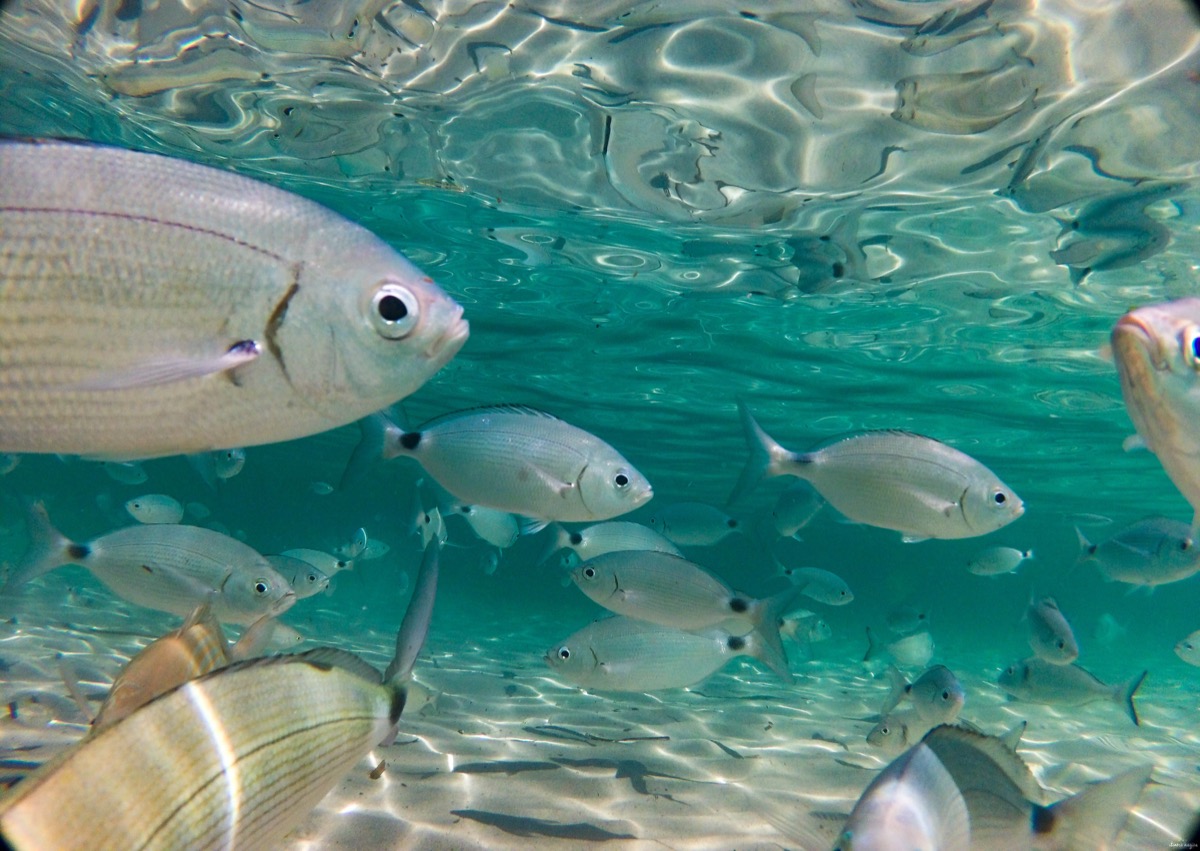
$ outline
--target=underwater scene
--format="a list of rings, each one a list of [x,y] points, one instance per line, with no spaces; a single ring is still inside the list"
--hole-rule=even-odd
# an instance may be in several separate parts
[[[8,0],[0,9],[0,848],[570,849],[1158,849],[1196,847],[1200,769],[1200,11],[1181,0],[677,0],[445,0]]]

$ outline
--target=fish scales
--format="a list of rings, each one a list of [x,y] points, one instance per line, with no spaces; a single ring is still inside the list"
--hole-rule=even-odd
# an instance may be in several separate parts
[[[97,732],[87,747],[74,750],[40,770],[0,804],[0,830],[14,848],[147,849],[257,847],[279,838],[310,810],[364,753],[384,738],[402,707],[402,692],[364,679],[357,673],[320,662],[314,653],[237,664],[189,683],[153,701],[125,722]],[[102,838],[94,834],[97,822],[110,829]],[[235,815],[226,807],[232,798],[241,804]]]
[[[374,235],[319,205],[253,179],[184,161],[112,148],[77,144],[0,142],[0,275],[4,307],[0,318],[0,444],[7,451],[143,458],[273,442],[327,430],[385,406],[410,393],[456,352],[467,335],[460,308],[414,267]],[[369,321],[385,282],[404,288],[418,316],[410,340],[383,339]]]

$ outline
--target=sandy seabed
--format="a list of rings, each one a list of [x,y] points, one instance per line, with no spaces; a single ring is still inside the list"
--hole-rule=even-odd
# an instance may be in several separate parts
[[[798,683],[787,687],[755,664],[735,662],[697,687],[650,694],[590,694],[557,681],[540,657],[549,644],[567,634],[560,625],[530,619],[496,626],[494,639],[474,640],[439,627],[417,664],[417,683],[395,745],[376,749],[327,796],[284,844],[295,849],[388,848],[423,849],[575,849],[600,844],[612,849],[809,849],[813,835],[832,843],[846,814],[874,774],[894,756],[864,742],[887,690],[886,679],[856,661],[862,649],[838,640],[819,645],[816,660],[793,663]],[[1153,777],[1115,847],[1121,849],[1169,848],[1200,809],[1200,736],[1195,690],[1154,671],[1138,696],[1139,728],[1113,703],[1098,702],[1071,710],[1008,700],[989,678],[958,672],[969,695],[961,718],[996,734],[1025,719],[1029,725],[1018,752],[1036,773],[1049,803],[1127,768],[1153,762]],[[70,589],[59,575],[52,575],[0,603],[0,695],[11,711],[0,727],[0,772],[7,784],[86,732],[86,718],[66,694],[57,657],[62,653],[90,699],[99,701],[128,657],[153,638],[177,625],[177,618],[133,608],[98,588]],[[330,637],[347,631],[344,616],[318,604],[285,618],[307,634]],[[356,630],[360,638],[338,642],[383,669],[395,638],[386,632]],[[381,759],[388,764],[378,780],[369,776]],[[486,635],[488,623],[475,623],[472,631]]]

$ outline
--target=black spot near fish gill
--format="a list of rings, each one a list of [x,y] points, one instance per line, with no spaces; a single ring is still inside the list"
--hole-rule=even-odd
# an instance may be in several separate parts
[[[416,449],[421,439],[421,432],[409,432],[401,435],[399,439],[400,445],[404,448],[411,451]]]
[[[82,560],[87,558],[91,553],[90,548],[84,544],[70,544],[67,549],[67,554],[70,559],[75,560]]]
[[[749,606],[748,602],[744,598],[736,597],[730,601],[729,605],[731,610],[736,613],[744,613],[748,610]],[[731,649],[741,649],[739,648],[733,648],[731,644]]]
[[[291,283],[287,290],[268,318],[265,329],[264,335],[267,347],[278,363],[285,377],[291,383],[281,349],[276,338],[278,332],[284,320],[291,301],[299,290],[299,280],[303,264],[293,264],[290,271],[291,275]]]
[[[739,636],[731,636],[727,641],[727,646],[730,650],[735,651],[743,650],[746,646],[746,642],[744,638]]]

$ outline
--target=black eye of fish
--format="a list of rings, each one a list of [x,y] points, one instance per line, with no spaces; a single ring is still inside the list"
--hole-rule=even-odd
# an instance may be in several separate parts
[[[408,311],[407,307],[401,299],[394,295],[386,295],[378,301],[377,307],[380,317],[389,322],[395,322],[403,318],[407,315]]]
[[[596,574],[594,568],[589,568],[584,569],[583,573],[585,577],[590,578],[594,578]]]
[[[318,581],[316,575],[310,573],[307,577],[307,581],[314,584]]]
[[[623,473],[618,473],[614,479],[615,483],[618,488],[623,488],[629,485],[629,478]]]
[[[268,584],[262,581],[255,582],[254,591],[259,594],[265,594],[268,590]]]
[[[942,694],[942,698],[947,701],[950,697],[948,690],[944,690]]]
[[[1002,492],[995,493],[993,498],[995,503],[998,505],[1003,505],[1006,501],[1006,495]]]
[[[1192,542],[1186,539],[1180,542],[1180,551],[1186,551],[1190,547]]]
[[[561,647],[558,652],[559,658],[563,660],[569,660],[571,654],[567,647]]]

